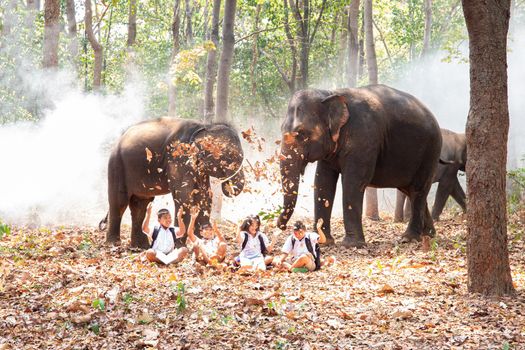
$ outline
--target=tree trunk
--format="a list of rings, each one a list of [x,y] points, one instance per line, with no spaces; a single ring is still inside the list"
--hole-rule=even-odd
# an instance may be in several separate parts
[[[515,294],[510,271],[507,242],[507,226],[505,185],[506,181],[507,141],[508,136],[509,120],[507,86],[507,48],[506,44],[510,13],[510,0],[488,1],[463,0],[463,9],[469,36],[470,84],[470,108],[466,127],[467,147],[469,155],[466,168],[468,201],[467,210],[467,245],[468,291],[488,295]]]
[[[424,36],[423,47],[421,57],[427,56],[430,48],[431,31],[432,21],[432,0],[425,0],[424,2],[425,24]]]
[[[217,69],[217,53],[219,45],[219,20],[221,4],[221,0],[213,0],[212,18],[212,22],[210,39],[215,44],[215,49],[209,51],[208,53],[206,71],[205,89],[204,98],[204,121],[210,123],[214,118],[214,104],[213,95]]]
[[[348,49],[349,47],[348,56],[348,87],[357,87],[358,65],[359,54],[358,35],[358,26],[359,12],[360,0],[352,0],[349,10],[348,23]]]
[[[97,90],[101,87],[102,64],[103,52],[103,48],[100,44],[95,37],[93,32],[92,17],[93,16],[91,4],[91,0],[85,0],[85,30],[86,34],[94,52],[94,70],[93,89]]]
[[[33,9],[39,11],[40,9],[40,0],[27,0],[27,6],[29,9]]]
[[[180,28],[180,0],[175,0],[174,5],[172,26],[173,48],[172,47],[171,64],[172,64],[179,51],[180,47],[180,34],[179,36]],[[174,81],[170,78],[168,82],[168,116],[172,117],[176,116],[176,86]]]
[[[364,10],[364,0],[362,3],[363,10],[362,8],[362,18],[360,31],[359,44],[359,54],[358,73],[358,77],[360,78],[364,77],[365,73],[364,74],[365,60],[365,46],[364,42],[365,36],[365,31]]]
[[[234,35],[234,29],[236,4],[236,0],[225,0],[223,31],[222,30],[223,42],[223,47],[221,55],[218,73],[217,92],[216,119],[222,122],[228,120],[229,78],[232,63],[235,40]]]
[[[251,86],[252,109],[253,113],[256,113],[256,95],[257,87],[255,75],[255,71],[258,59],[258,34],[255,34],[253,38],[252,51],[252,63],[250,68]],[[254,33],[258,33],[259,27],[259,22],[261,6],[260,4],[257,4],[256,9],[256,13],[253,30]]]
[[[71,61],[74,66],[76,66],[77,58],[79,49],[79,45],[77,35],[77,27],[75,5],[74,0],[67,0],[66,5],[68,34],[70,41],[68,46],[71,57]]]
[[[137,1],[135,0],[129,0],[129,9],[128,24],[128,28],[127,47],[130,48],[135,44],[137,29],[136,19],[137,9]]]
[[[369,84],[378,84],[378,79],[377,63],[373,33],[373,0],[365,0],[364,14],[366,49],[366,56],[369,80]],[[377,188],[366,188],[366,216],[374,220],[379,220],[379,215],[377,193]]]
[[[46,0],[44,6],[44,24],[43,63],[43,68],[58,67],[58,51],[60,27],[60,0]]]
[[[189,46],[193,45],[193,41],[192,18],[192,10],[190,0],[185,0],[185,6],[186,26],[186,41]]]
[[[339,27],[341,35],[339,42],[339,46],[338,63],[336,68],[337,72],[337,82],[340,87],[344,86],[346,82],[345,75],[345,59],[347,51],[348,41],[348,25],[349,21],[348,10],[342,13],[341,19],[340,26],[334,26],[335,29]]]
[[[289,13],[288,0],[283,0],[284,8],[284,26],[288,44],[290,48],[292,64],[291,62],[291,72],[289,78],[283,73],[280,74],[287,84],[291,95],[295,92],[297,84],[296,85],[297,75],[297,51],[295,41],[293,35],[292,37],[289,21]],[[277,68],[277,64],[275,63],[275,64]]]

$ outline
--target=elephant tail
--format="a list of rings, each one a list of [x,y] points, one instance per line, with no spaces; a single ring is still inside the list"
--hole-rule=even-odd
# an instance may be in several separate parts
[[[100,221],[98,225],[99,231],[105,231],[107,227],[109,211],[104,218]]]
[[[439,163],[445,165],[453,165],[458,163],[454,161],[450,161],[439,158]]]

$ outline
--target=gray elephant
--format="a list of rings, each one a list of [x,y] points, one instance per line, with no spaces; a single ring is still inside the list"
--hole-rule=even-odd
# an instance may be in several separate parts
[[[465,171],[467,156],[466,138],[464,134],[459,134],[446,129],[441,129],[443,143],[440,157],[440,161],[432,182],[439,182],[431,215],[434,221],[438,221],[449,196],[452,196],[461,207],[464,213],[466,210],[466,195],[458,180],[458,171]],[[402,192],[398,191],[396,197],[395,222],[402,222],[404,217],[408,218],[410,213],[408,202],[405,207],[405,201],[406,197]]]
[[[330,229],[330,218],[338,177],[342,175],[344,225],[346,233],[343,242],[344,247],[363,246],[365,242],[361,220],[364,190],[367,186],[397,188],[410,197],[414,214],[403,236],[402,241],[419,240],[422,234],[435,235],[433,221],[428,211],[426,199],[439,158],[442,140],[438,123],[432,114],[419,100],[408,94],[383,85],[373,85],[366,87],[331,91],[314,89],[298,91],[290,98],[287,115],[282,125],[281,158],[280,164],[284,199],[284,209],[277,221],[279,228],[285,229],[296,205],[300,177],[308,163],[317,161],[317,169],[315,177],[315,224],[321,217],[328,242],[334,242]]]
[[[238,134],[231,126],[221,123],[207,125],[191,120],[165,117],[142,122],[130,127],[122,136],[110,155],[108,167],[108,183],[109,213],[101,223],[100,227],[109,220],[109,227],[106,239],[108,243],[120,242],[120,226],[123,213],[129,204],[132,219],[131,238],[131,247],[148,248],[148,241],[141,228],[148,203],[156,196],[171,193],[174,200],[176,213],[181,204],[184,208],[196,204],[202,209],[197,221],[201,224],[208,223],[211,201],[209,176],[222,180],[222,192],[229,197],[238,195],[244,188],[244,174],[242,168],[243,152]],[[187,226],[189,222],[189,210],[185,210],[184,220]]]

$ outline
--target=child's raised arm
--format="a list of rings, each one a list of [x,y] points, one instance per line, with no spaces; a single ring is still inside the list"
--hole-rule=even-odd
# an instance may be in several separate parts
[[[316,225],[317,231],[319,235],[319,239],[318,243],[323,244],[326,242],[326,237],[322,229],[323,221],[323,220],[324,219],[320,218],[317,223]]]
[[[146,234],[151,240],[151,231],[149,225],[150,218],[152,209],[152,202],[149,202],[147,206],[146,214],[145,218],[143,222],[142,229],[143,233]]]
[[[184,236],[185,232],[186,234],[186,229],[183,218],[182,219],[183,213],[183,206],[181,205],[177,213],[177,218],[179,230],[179,233],[180,237]]]
[[[191,217],[189,225],[187,232],[188,238],[189,238],[191,242],[195,242],[197,238],[194,234],[194,232],[195,222],[198,216],[199,212],[199,208],[197,207],[192,207],[190,211]]]
[[[215,233],[220,243],[221,242],[225,242],[224,236],[222,234],[218,228],[216,222],[213,222],[213,226],[212,226]]]

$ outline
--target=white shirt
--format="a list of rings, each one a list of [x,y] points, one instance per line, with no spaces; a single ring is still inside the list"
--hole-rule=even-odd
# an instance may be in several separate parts
[[[305,235],[302,240],[298,240],[293,234],[288,237],[284,244],[282,248],[283,253],[291,254],[293,257],[293,259],[296,259],[303,254],[310,253],[306,245],[305,241],[307,237],[310,239],[313,250],[313,254],[315,259],[315,245],[319,239],[319,235],[314,232],[305,232]],[[294,239],[295,243],[292,249],[292,239]]]
[[[174,243],[172,234],[169,228],[167,230],[160,225],[158,234],[156,239],[153,245],[152,249],[160,251],[165,254],[169,254],[174,248]],[[178,227],[174,227],[176,236],[179,232],[180,231]]]
[[[218,237],[213,237],[215,238],[211,239],[198,238],[197,242],[202,245],[202,246],[204,250],[208,256],[212,256],[217,254],[219,244],[219,240]]]
[[[242,250],[242,244],[246,238],[246,234],[248,236],[248,240],[244,250],[241,251],[240,256],[242,258],[252,259],[258,257],[262,256],[261,245],[258,236],[261,236],[266,247],[268,247],[270,243],[268,237],[263,233],[257,230],[255,237],[245,231],[241,231],[243,239],[240,244]]]

